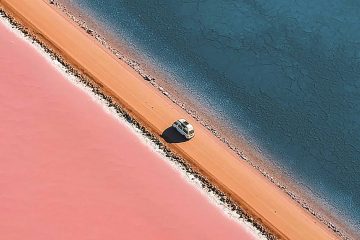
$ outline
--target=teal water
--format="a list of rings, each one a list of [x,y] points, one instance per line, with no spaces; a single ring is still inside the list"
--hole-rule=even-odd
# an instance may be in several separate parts
[[[242,133],[240,129],[245,129],[248,138],[257,143],[260,148],[271,155],[276,164],[283,166],[285,171],[297,181],[307,186],[315,195],[319,196],[331,205],[356,227],[360,226],[360,28],[360,2],[351,0],[343,1],[325,1],[229,0],[225,1],[211,0],[137,0],[133,1],[117,0],[73,0],[77,5],[93,13],[97,19],[110,27],[115,34],[152,58],[168,72],[177,76],[174,80],[204,103],[212,106],[214,112],[230,121],[234,132]]]

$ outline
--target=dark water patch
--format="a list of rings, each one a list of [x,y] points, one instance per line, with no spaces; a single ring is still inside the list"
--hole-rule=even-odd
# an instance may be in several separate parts
[[[233,130],[239,134],[246,133],[249,138],[254,141],[301,184],[308,186],[314,194],[325,200],[359,227],[360,223],[360,193],[357,189],[360,184],[360,106],[359,82],[360,33],[359,29],[360,5],[355,1],[239,1],[116,1],[76,0],[80,5],[89,9],[106,22],[123,38],[158,63],[164,70],[178,77],[173,79],[206,106],[211,106],[221,120],[231,121]]]

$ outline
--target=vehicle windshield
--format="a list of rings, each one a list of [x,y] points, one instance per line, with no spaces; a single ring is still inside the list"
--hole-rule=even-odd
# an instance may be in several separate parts
[[[186,121],[183,122],[184,125],[188,125],[189,123]]]
[[[188,133],[193,134],[194,132],[194,130],[190,130],[190,132]]]

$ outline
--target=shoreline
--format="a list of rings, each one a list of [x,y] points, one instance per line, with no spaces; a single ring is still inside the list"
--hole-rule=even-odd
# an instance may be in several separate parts
[[[226,128],[226,123],[221,123],[210,120],[217,115],[208,110],[200,110],[200,107],[188,96],[181,94],[182,89],[173,86],[166,80],[171,77],[154,68],[153,63],[146,63],[147,59],[141,58],[140,53],[136,52],[134,56],[132,47],[128,47],[125,43],[115,37],[102,23],[97,23],[95,19],[86,15],[86,10],[81,9],[74,3],[68,0],[56,0],[52,3],[56,10],[85,31],[120,60],[123,61],[138,73],[146,81],[150,81],[154,88],[159,91],[184,110],[195,120],[205,127],[239,157],[239,160],[244,160],[265,177],[294,200],[303,208],[343,238],[348,240],[349,236],[355,239],[357,235],[353,233],[354,229],[347,226],[348,222],[342,222],[347,219],[337,211],[333,212],[336,209],[319,196],[313,194],[305,185],[296,183],[296,179],[284,173],[282,167],[272,162],[264,162],[263,159],[270,157],[258,152],[258,146],[251,144],[242,136],[238,139],[229,132]],[[101,30],[104,26],[106,30]]]
[[[143,141],[161,155],[166,163],[170,165],[181,174],[182,178],[198,190],[205,191],[200,194],[205,194],[208,201],[215,205],[222,213],[235,222],[245,224],[251,224],[247,226],[248,230],[260,237],[264,236],[268,239],[277,239],[270,232],[244,211],[229,197],[214,185],[205,177],[201,173],[195,169],[180,156],[172,151],[165,145],[150,131],[149,131],[131,115],[124,111],[123,107],[119,106],[117,102],[103,92],[97,84],[87,77],[81,74],[56,53],[34,36],[21,24],[17,22],[14,18],[3,11],[0,4],[0,21],[2,17],[7,20],[11,26],[22,33],[23,37],[35,44],[54,62],[59,65],[57,67],[63,68],[64,73],[74,78],[74,80],[69,80],[73,84],[80,88],[93,98],[99,104],[107,111],[116,118],[127,123],[138,137],[141,137]]]
[[[104,95],[104,98],[107,99],[108,97]],[[166,95],[163,91],[162,93],[166,96]],[[100,94],[101,96],[101,93],[97,93]],[[141,126],[140,128],[142,128]],[[160,88],[160,87],[159,86],[159,88]],[[95,87],[95,89],[96,89],[96,88]],[[190,113],[191,113],[191,112],[190,111]],[[144,130],[145,130],[145,129],[144,128]]]
[[[72,220],[85,218],[77,224],[77,239],[81,239],[88,233],[89,225],[95,224],[90,219],[105,215],[110,208],[114,214],[111,220],[104,218],[97,223],[90,235],[99,239],[107,233],[111,232],[115,235],[106,239],[117,239],[119,233],[126,239],[133,239],[137,232],[138,225],[133,225],[131,219],[138,218],[159,222],[156,226],[148,225],[143,227],[139,239],[146,239],[148,229],[154,227],[158,230],[156,235],[161,238],[161,228],[166,230],[177,239],[187,239],[193,236],[208,236],[214,240],[219,234],[232,239],[242,236],[246,239],[266,239],[247,221],[224,213],[224,206],[217,204],[216,199],[202,189],[199,181],[191,181],[191,176],[170,161],[156,145],[142,136],[141,132],[116,113],[115,109],[108,107],[103,99],[94,94],[91,89],[80,83],[79,79],[68,73],[64,67],[46,53],[44,49],[27,37],[4,18],[0,16],[0,31],[4,56],[0,61],[6,68],[0,74],[4,77],[0,96],[6,104],[2,106],[5,131],[0,145],[4,158],[1,164],[8,172],[1,175],[2,182],[12,180],[4,188],[2,200],[2,235],[4,239],[22,238],[33,239],[44,239],[36,234],[36,229],[45,227],[37,217],[42,216],[48,219],[47,223],[52,226],[63,223],[61,214],[49,215],[45,208],[37,209],[31,203],[44,206],[55,200],[51,193],[70,192],[75,194],[58,194],[51,212],[66,211],[70,205],[79,210],[65,215],[65,226],[73,225]],[[45,239],[53,239],[74,232],[50,229],[46,233],[53,236]],[[55,131],[48,136],[46,129],[60,122],[61,131]],[[196,228],[188,229],[191,223],[182,218],[190,215]],[[148,209],[144,199],[160,204]],[[23,227],[21,219],[36,217]],[[28,177],[39,171],[43,172],[40,182],[38,177]],[[13,192],[17,192],[23,196],[21,202],[10,200],[19,198]],[[13,143],[20,147],[22,157],[16,154],[17,149]],[[83,196],[87,199],[86,203],[76,201]],[[26,92],[33,94],[30,100],[26,100]],[[67,152],[66,157],[59,156],[59,151]],[[21,184],[26,178],[27,189],[23,188]],[[37,148],[45,141],[47,146],[42,149]],[[121,226],[113,223],[127,219]],[[37,158],[37,150],[43,151],[43,155]],[[119,201],[126,205],[126,209],[118,206]],[[179,208],[172,209],[174,200]],[[19,112],[18,106],[28,106]],[[31,136],[35,136],[39,140],[34,143]],[[42,197],[28,192],[40,192]],[[94,131],[90,136],[85,129]],[[70,174],[64,179],[64,171]],[[77,149],[71,149],[75,142]],[[127,209],[134,209],[134,211],[122,211]],[[106,155],[105,159],[97,157]],[[89,218],[82,216],[85,212]],[[22,211],[25,207],[30,211]],[[208,230],[209,224],[214,226]],[[103,127],[97,127],[100,122]],[[47,144],[49,136],[51,143]],[[97,151],[91,151],[95,146]],[[176,192],[182,192],[178,197]],[[84,157],[78,158],[79,153]],[[204,204],[204,208],[197,207]],[[28,229],[27,233],[21,230]],[[133,236],[127,238],[123,235]],[[81,122],[81,126],[75,127]]]

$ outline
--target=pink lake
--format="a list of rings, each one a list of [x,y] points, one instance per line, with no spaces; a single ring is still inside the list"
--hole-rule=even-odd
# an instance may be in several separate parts
[[[31,46],[11,32],[0,22],[0,197],[0,238],[13,240],[96,239],[243,239],[254,239],[255,235],[240,224],[230,219],[220,210],[209,202],[206,197],[188,183],[156,153],[147,146],[126,126],[104,111],[103,107],[93,101],[91,97],[65,79],[63,75]]]

